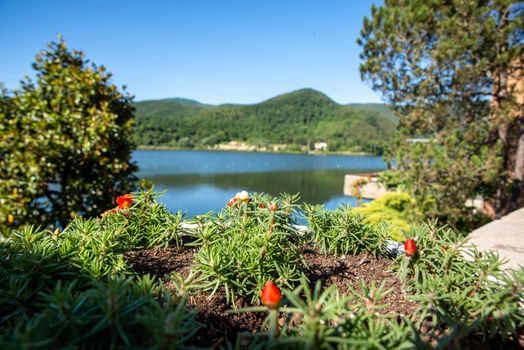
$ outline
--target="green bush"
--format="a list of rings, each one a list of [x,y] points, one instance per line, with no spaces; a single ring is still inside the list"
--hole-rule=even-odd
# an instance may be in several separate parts
[[[493,252],[481,253],[454,231],[445,228],[437,229],[435,225],[419,225],[414,228],[412,234],[417,243],[417,254],[411,259],[407,259],[403,256],[399,257],[398,271],[408,290],[414,294],[413,299],[419,303],[415,318],[420,325],[425,319],[431,319],[433,325],[443,325],[451,331],[444,341],[453,344],[468,334],[476,332],[486,338],[516,336],[524,324],[524,314],[522,306],[524,302],[524,269],[507,272],[501,268],[502,261]],[[436,333],[430,335],[436,337],[442,328],[435,327],[430,330]]]
[[[416,243],[416,252],[411,258],[401,254],[391,264],[403,283],[406,297],[417,302],[416,313],[401,318],[396,314],[379,312],[389,297],[384,282],[361,283],[360,288],[349,287],[349,293],[342,294],[333,286],[323,286],[320,281],[307,281],[303,275],[305,268],[301,250],[303,244],[314,243],[326,254],[356,254],[362,251],[385,255],[384,244],[388,236],[388,225],[382,225],[377,229],[364,222],[364,217],[343,206],[331,212],[317,206],[306,206],[305,211],[314,233],[299,233],[294,225],[297,197],[286,195],[274,198],[264,195],[240,196],[220,213],[210,213],[195,219],[191,245],[198,247],[189,276],[176,273],[169,277],[169,289],[160,281],[147,276],[137,277],[125,261],[124,254],[129,250],[180,245],[188,227],[182,228],[180,214],[172,214],[156,202],[153,192],[143,192],[119,201],[119,206],[97,219],[74,219],[62,232],[25,227],[0,243],[0,345],[1,349],[36,348],[181,348],[199,345],[196,333],[202,326],[196,319],[197,315],[185,305],[185,299],[203,292],[225,291],[230,306],[239,296],[252,305],[258,305],[261,287],[270,280],[282,287],[285,298],[279,310],[271,310],[263,328],[254,334],[237,335],[238,344],[252,348],[294,349],[443,348],[460,348],[472,337],[488,342],[515,339],[524,328],[524,268],[508,274],[501,269],[501,262],[495,254],[468,249],[461,235],[447,228],[438,228],[434,225],[412,225],[410,236]],[[388,205],[401,211],[407,207],[405,202],[391,199]],[[268,312],[267,307],[250,307],[249,311]],[[286,316],[276,323],[279,311]]]
[[[377,227],[382,224],[387,223],[389,226],[389,234],[392,239],[399,241],[405,241],[405,234],[411,230],[409,222],[415,222],[421,216],[417,209],[415,201],[409,194],[397,192],[398,193],[388,193],[377,199],[358,208],[355,208],[354,211],[364,216],[364,222],[374,227]]]
[[[176,349],[184,346],[200,326],[195,320],[195,313],[186,309],[182,303],[175,303],[172,295],[155,281],[147,278],[139,278],[135,280],[127,280],[116,278],[103,282],[94,280],[86,285],[81,285],[77,279],[66,283],[56,282],[53,288],[40,292],[33,306],[40,306],[34,313],[25,317],[19,317],[0,334],[0,346],[4,349],[25,349],[74,348],[110,348],[153,347],[167,349]]]
[[[382,285],[380,286],[361,284],[362,291],[354,291],[348,295],[341,295],[334,285],[324,288],[319,280],[312,291],[307,281],[303,278],[301,285],[294,290],[285,290],[284,293],[288,300],[290,305],[281,309],[281,312],[288,314],[282,326],[269,322],[269,332],[261,332],[250,336],[250,348],[263,349],[390,349],[413,348],[413,331],[408,321],[376,314],[381,302],[387,294]],[[280,328],[279,332],[274,328]]]
[[[164,207],[154,201],[152,193],[146,192],[135,195],[132,206],[107,213],[102,219],[74,219],[62,232],[43,230],[28,226],[14,232],[12,236],[0,243],[0,320],[2,327],[0,334],[0,347],[5,349],[74,347],[107,348],[136,346],[149,347],[178,348],[186,343],[199,328],[199,324],[194,320],[195,314],[185,308],[183,300],[164,289],[163,285],[146,276],[142,278],[124,278],[133,274],[123,257],[128,250],[179,244],[181,214],[170,214]]]
[[[376,228],[366,223],[366,217],[357,213],[354,208],[343,205],[332,211],[328,210],[319,205],[312,205],[304,204],[304,212],[309,227],[313,233],[313,244],[317,245],[323,253],[336,255],[343,254],[356,254],[366,251],[374,253],[379,253],[383,251],[384,244],[388,236],[385,226]]]
[[[76,216],[94,217],[111,203],[117,195],[133,189],[136,185],[136,165],[131,162],[131,152],[135,145],[131,142],[134,114],[131,95],[120,91],[111,81],[111,75],[104,67],[93,64],[86,60],[83,52],[68,49],[66,43],[60,38],[37,56],[34,65],[36,79],[23,81],[20,89],[5,95],[0,90],[0,232],[26,224],[47,225],[63,227]]]
[[[195,243],[200,249],[195,257],[195,272],[204,278],[203,288],[214,292],[221,287],[225,290],[228,302],[233,303],[237,296],[248,297],[252,303],[259,304],[259,292],[267,281],[271,280],[281,285],[292,286],[299,278],[303,264],[298,243],[298,232],[292,227],[297,197],[284,195],[279,198],[273,198],[263,195],[256,195],[247,202],[237,201],[216,216],[205,216],[197,219],[198,226],[194,233]],[[278,204],[278,210],[274,211],[270,207],[272,203]]]
[[[377,314],[387,298],[388,291],[384,289],[384,285],[361,283],[360,290],[351,289],[351,293],[343,295],[333,286],[322,286],[319,280],[311,292],[309,282],[303,279],[301,285],[293,290],[283,290],[288,303],[280,308],[280,312],[287,314],[282,325],[270,321],[273,316],[270,312],[267,320],[268,332],[262,331],[250,336],[250,348],[267,349],[436,349],[463,348],[473,338],[487,343],[495,338],[499,342],[495,346],[504,346],[501,341],[516,340],[524,328],[524,269],[507,273],[500,270],[501,261],[492,253],[481,255],[475,249],[466,251],[466,243],[460,235],[447,228],[437,228],[433,225],[418,225],[413,230],[417,251],[413,257],[398,256],[394,265],[405,285],[408,298],[417,301],[418,307],[413,315],[400,318],[398,314]]]

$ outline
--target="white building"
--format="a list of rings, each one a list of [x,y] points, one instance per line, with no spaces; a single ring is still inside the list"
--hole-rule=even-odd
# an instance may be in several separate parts
[[[314,145],[314,150],[319,151],[327,151],[328,145],[326,142],[315,142]]]

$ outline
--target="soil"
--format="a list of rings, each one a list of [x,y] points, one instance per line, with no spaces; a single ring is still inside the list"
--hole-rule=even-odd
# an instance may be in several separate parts
[[[412,314],[416,308],[416,303],[407,299],[405,294],[402,290],[402,284],[395,274],[390,271],[391,260],[380,256],[376,257],[368,253],[364,253],[357,255],[343,255],[339,256],[325,255],[320,253],[315,249],[305,249],[304,254],[306,262],[309,267],[305,272],[309,280],[313,282],[320,280],[325,287],[335,283],[342,294],[352,294],[351,289],[362,294],[361,283],[365,282],[367,286],[375,285],[377,288],[384,282],[383,291],[387,293],[385,297],[376,303],[379,307],[375,311],[382,314],[395,314],[399,317]]]
[[[197,250],[198,249],[187,247],[171,247],[167,248],[156,248],[148,250],[135,251],[131,251],[126,254],[126,259],[131,265],[133,269],[137,274],[142,275],[148,274],[162,279],[173,272],[177,272],[185,276],[189,275],[192,265],[192,259]]]
[[[378,286],[384,281],[384,290],[389,291],[384,299],[378,302],[379,308],[375,311],[381,313],[393,313],[401,317],[412,314],[416,307],[415,303],[407,300],[406,296],[401,289],[401,283],[393,273],[389,272],[390,260],[368,254],[360,254],[356,256],[327,256],[310,247],[304,250],[304,257],[308,268],[304,272],[314,287],[316,280],[321,280],[324,287],[336,284],[341,293],[351,293],[350,287],[361,292],[361,280],[367,284],[374,283]],[[196,336],[196,345],[216,347],[224,345],[226,339],[231,342],[241,333],[252,333],[261,329],[267,313],[259,312],[226,313],[233,308],[226,303],[225,293],[219,289],[214,295],[203,293],[189,296],[187,304],[198,312],[198,320],[205,325]],[[130,252],[126,255],[127,260],[137,274],[148,274],[164,279],[172,272],[177,272],[186,277],[190,274],[192,263],[192,259],[197,249],[186,247],[172,247]],[[237,308],[252,306],[247,301],[239,299],[234,303]],[[283,322],[286,315],[282,314],[278,322]]]
[[[365,253],[357,255],[335,256],[321,254],[317,249],[308,246],[303,252],[306,263],[308,267],[304,272],[310,281],[312,289],[317,280],[321,280],[324,287],[335,283],[341,293],[350,294],[352,289],[361,292],[361,281],[365,281],[368,286],[374,283],[377,287],[384,283],[384,291],[388,291],[385,297],[374,304],[380,306],[374,311],[383,314],[391,313],[400,318],[412,315],[417,306],[415,302],[408,300],[401,287],[401,281],[390,271],[391,261],[386,258]],[[235,339],[240,342],[240,348],[248,348],[250,334],[262,329],[267,313],[261,312],[228,313],[233,308],[227,304],[224,291],[218,290],[215,294],[201,293],[190,295],[186,301],[189,307],[198,313],[197,320],[204,325],[195,336],[193,346],[217,348],[225,346],[227,341],[235,345]],[[189,247],[172,247],[128,252],[125,257],[137,274],[148,274],[167,280],[168,275],[176,272],[187,278],[192,268],[192,259],[197,249]],[[524,345],[524,339],[513,339],[512,341],[497,339],[486,342],[474,335],[461,340],[460,348],[468,349],[516,349]],[[239,298],[235,303],[236,308],[253,306],[248,301]],[[282,312],[278,322],[283,324],[285,316]]]

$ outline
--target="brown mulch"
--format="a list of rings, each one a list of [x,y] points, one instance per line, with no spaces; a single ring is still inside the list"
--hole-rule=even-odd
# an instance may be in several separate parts
[[[306,263],[308,267],[304,272],[313,286],[317,280],[321,280],[324,288],[335,283],[342,294],[351,294],[350,286],[358,292],[362,292],[360,282],[364,281],[369,287],[373,282],[377,287],[384,281],[384,290],[389,291],[385,297],[376,304],[382,306],[375,312],[396,314],[398,318],[411,315],[416,307],[416,303],[408,300],[401,288],[401,281],[392,273],[388,271],[392,261],[386,258],[365,253],[357,255],[335,256],[321,254],[318,250],[311,247],[306,247],[303,252]],[[219,289],[213,296],[208,293],[200,293],[196,295],[190,295],[187,301],[187,305],[198,312],[197,320],[204,325],[194,337],[193,346],[217,348],[226,344],[226,340],[234,344],[235,339],[242,333],[247,334],[255,332],[262,327],[266,314],[262,312],[227,313],[232,307],[226,303],[225,293]],[[173,271],[187,277],[191,270],[193,257],[197,249],[189,247],[171,247],[129,252],[125,255],[127,260],[138,275],[149,274],[164,279]],[[458,348],[483,350],[500,348],[509,349],[517,349],[524,346],[524,335],[516,339],[509,340],[497,339],[486,341],[476,336],[472,335],[462,339]],[[238,308],[251,306],[248,301],[239,298],[234,304]],[[248,348],[249,339],[241,336],[241,348]],[[285,314],[280,314],[279,323],[284,322]]]
[[[136,273],[140,275],[150,274],[151,275],[159,278],[163,278],[173,272],[177,272],[185,276],[189,275],[192,265],[192,259],[197,250],[197,249],[189,247],[171,247],[167,248],[157,248],[146,250],[126,252],[126,259]]]
[[[304,249],[304,255],[306,262],[309,267],[305,272],[309,280],[314,282],[320,279],[325,287],[335,283],[342,294],[351,294],[350,287],[357,292],[362,293],[361,286],[361,281],[365,282],[368,287],[374,284],[377,288],[385,282],[383,292],[387,292],[384,299],[378,301],[377,305],[382,306],[375,311],[384,314],[394,313],[400,317],[412,314],[416,308],[416,303],[407,299],[405,293],[401,290],[402,285],[401,281],[389,269],[392,260],[379,256],[376,257],[368,253],[362,253],[358,255],[343,255],[337,256],[321,254],[317,249]]]
[[[378,286],[385,280],[384,290],[390,290],[386,297],[377,304],[384,306],[376,311],[382,313],[393,313],[402,316],[412,314],[417,304],[407,300],[401,289],[401,283],[394,274],[388,271],[391,261],[385,258],[366,254],[339,256],[324,255],[313,248],[309,247],[304,250],[304,256],[308,269],[304,272],[314,287],[316,280],[321,280],[324,287],[335,283],[342,294],[350,294],[349,286],[356,290],[361,291],[360,281],[364,281],[369,285],[372,281]],[[263,312],[226,313],[232,307],[226,303],[225,293],[219,289],[212,297],[207,292],[189,296],[187,304],[198,312],[198,320],[205,325],[196,336],[196,343],[201,346],[217,346],[224,345],[225,340],[233,341],[238,334],[244,332],[252,333],[260,329],[266,316]],[[192,258],[198,249],[187,247],[172,247],[130,252],[125,257],[137,274],[150,274],[162,279],[173,272],[177,272],[187,277],[192,267]],[[252,306],[247,301],[240,299],[234,303],[237,308]],[[279,322],[284,320],[283,314]]]

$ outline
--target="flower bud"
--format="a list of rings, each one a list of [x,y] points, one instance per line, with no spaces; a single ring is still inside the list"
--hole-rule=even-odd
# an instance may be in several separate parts
[[[268,281],[264,286],[261,292],[261,297],[262,303],[270,309],[277,309],[282,299],[282,295],[280,289],[272,281]]]
[[[405,241],[404,246],[405,255],[408,257],[415,255],[417,249],[416,248],[415,242],[413,239],[409,239]]]

